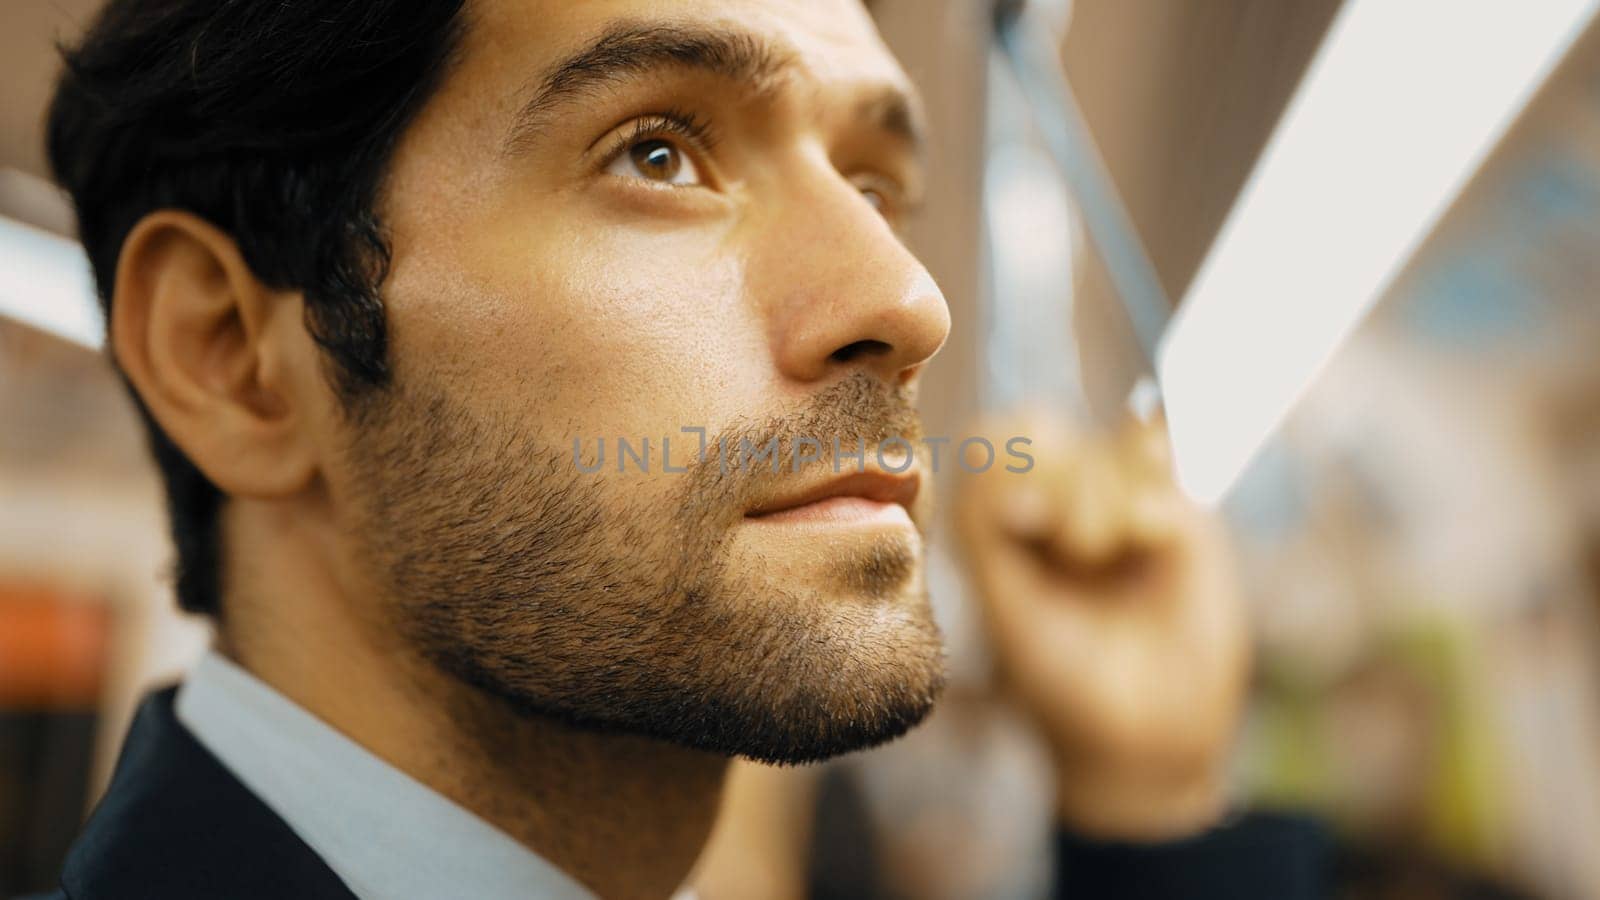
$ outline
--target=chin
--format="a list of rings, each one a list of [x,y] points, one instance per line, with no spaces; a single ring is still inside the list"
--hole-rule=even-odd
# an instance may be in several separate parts
[[[927,717],[945,684],[944,646],[925,592],[911,586],[867,598],[858,593],[808,598],[813,607],[797,618],[807,621],[806,634],[756,661],[745,685],[761,686],[740,698],[744,712],[728,718],[740,726],[718,750],[772,764],[805,764],[880,745],[904,734]],[[794,619],[784,630],[792,632]]]

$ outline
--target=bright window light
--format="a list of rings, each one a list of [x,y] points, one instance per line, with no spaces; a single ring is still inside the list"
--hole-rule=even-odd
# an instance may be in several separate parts
[[[0,315],[6,316],[92,349],[98,349],[103,341],[103,326],[96,302],[89,264],[81,246],[75,242],[4,217],[0,217]]]
[[[1595,12],[1596,0],[1540,0],[1529,4],[1496,0],[1347,0],[1239,197],[1159,349],[1157,364],[1180,481],[1193,498],[1206,503],[1219,501],[1368,308],[1379,298]]]

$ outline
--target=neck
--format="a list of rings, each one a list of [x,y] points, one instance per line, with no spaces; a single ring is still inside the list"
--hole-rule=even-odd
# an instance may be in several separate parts
[[[393,766],[493,824],[604,898],[667,898],[683,884],[708,837],[718,806],[727,759],[647,738],[593,732],[520,711],[417,658],[392,631],[378,626],[334,586],[337,579],[283,578],[316,569],[302,560],[272,560],[257,552],[251,564],[231,565],[219,648],[254,675]],[[234,546],[282,547],[283,533],[257,543],[235,531]],[[251,577],[253,572],[274,573],[273,579]]]

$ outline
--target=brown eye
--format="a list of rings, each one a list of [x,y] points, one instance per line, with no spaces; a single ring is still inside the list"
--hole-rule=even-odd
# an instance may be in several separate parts
[[[629,152],[635,165],[641,174],[654,180],[671,181],[681,169],[682,158],[677,149],[667,142],[659,140],[650,140],[635,145]]]
[[[611,174],[668,184],[699,184],[701,179],[695,165],[679,147],[671,142],[660,138],[653,138],[640,141],[632,145],[607,168]]]

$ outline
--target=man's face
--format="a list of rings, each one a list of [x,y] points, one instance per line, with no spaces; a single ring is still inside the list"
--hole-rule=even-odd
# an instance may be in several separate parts
[[[789,762],[821,758],[897,736],[925,714],[941,682],[941,650],[923,589],[920,519],[930,492],[918,462],[899,475],[879,466],[878,443],[897,434],[919,447],[910,405],[918,373],[949,330],[944,298],[894,232],[919,191],[917,115],[902,74],[857,0],[483,0],[469,4],[459,59],[396,151],[379,212],[391,234],[393,265],[384,287],[396,384],[353,418],[329,486],[385,620],[434,664],[522,709],[594,727],[651,735],[714,751]],[[738,459],[740,437],[757,446],[780,438],[781,471]],[[649,452],[618,470],[618,438]],[[832,439],[852,453],[865,441],[865,467],[852,456],[833,460]],[[822,457],[795,470],[793,450]],[[900,469],[897,443],[883,458]]]

